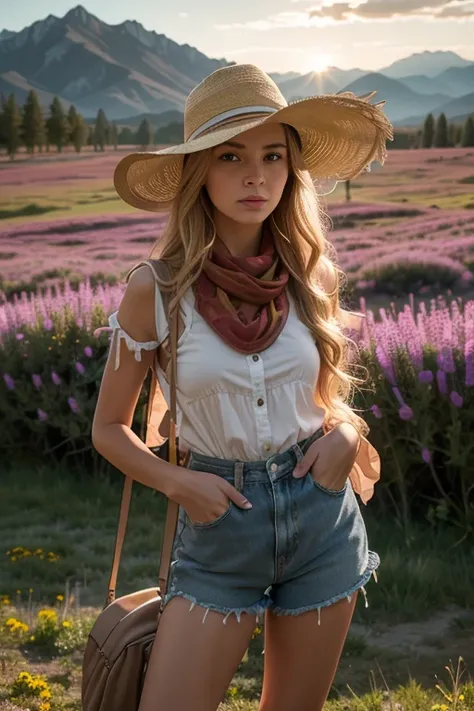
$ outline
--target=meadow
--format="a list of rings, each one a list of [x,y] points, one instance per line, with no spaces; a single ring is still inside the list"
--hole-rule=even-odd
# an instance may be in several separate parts
[[[474,445],[474,149],[467,149],[391,151],[384,169],[376,168],[351,182],[351,202],[346,202],[344,184],[324,199],[335,257],[347,276],[341,292],[346,305],[363,310],[367,318],[357,340],[368,375],[367,391],[356,398],[371,429],[370,438],[382,457],[382,477],[374,498],[363,511],[371,539],[382,560],[378,584],[368,586],[368,609],[359,601],[326,711],[466,711],[474,709],[474,616],[472,592],[474,585]],[[111,177],[120,152],[37,157],[12,163],[0,159],[0,459],[2,466],[0,490],[0,711],[79,709],[81,655],[87,632],[105,599],[123,477],[92,451],[89,428],[109,342],[109,334],[93,335],[119,303],[124,290],[123,277],[133,263],[146,257],[167,217],[132,210],[116,198]],[[135,483],[129,526],[119,576],[118,594],[155,584],[166,501],[162,495]],[[222,703],[222,711],[256,711],[263,670],[261,623]],[[141,408],[133,425],[139,430]]]

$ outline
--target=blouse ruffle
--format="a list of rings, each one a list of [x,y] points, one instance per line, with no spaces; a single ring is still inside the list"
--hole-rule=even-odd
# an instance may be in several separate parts
[[[152,351],[158,347],[159,343],[156,341],[141,342],[134,339],[120,326],[117,315],[118,312],[115,312],[108,317],[109,326],[100,327],[94,331],[94,336],[98,336],[102,331],[113,331],[113,336],[111,349],[115,348],[115,355],[114,370],[118,370],[120,363],[120,340],[124,339],[129,351],[134,353],[135,360],[141,363],[141,350]]]

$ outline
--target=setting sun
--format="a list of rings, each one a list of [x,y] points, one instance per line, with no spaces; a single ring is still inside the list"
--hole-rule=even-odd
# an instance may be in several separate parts
[[[332,61],[331,55],[327,54],[314,54],[309,57],[307,63],[308,71],[312,71],[317,73],[324,72],[331,65]]]

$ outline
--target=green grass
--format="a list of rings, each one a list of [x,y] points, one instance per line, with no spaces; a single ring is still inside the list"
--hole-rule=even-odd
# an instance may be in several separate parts
[[[98,214],[132,212],[131,208],[120,200],[113,187],[109,185],[110,181],[101,180],[95,184],[88,180],[87,187],[84,182],[69,186],[66,191],[64,187],[52,186],[36,186],[34,194],[25,193],[25,188],[6,188],[2,203],[2,210],[0,214],[1,225],[18,224],[27,223],[33,216],[35,221],[50,220],[52,216],[57,219]],[[35,206],[32,213],[31,203]]]
[[[474,552],[469,543],[453,548],[458,532],[441,528],[434,530],[420,524],[414,525],[407,542],[391,520],[374,514],[370,505],[362,508],[372,547],[382,556],[378,585],[372,580],[367,586],[369,608],[365,609],[361,595],[325,711],[427,711],[445,699],[435,685],[435,675],[445,680],[445,666],[463,656],[468,673],[474,666],[474,618],[471,613],[474,582]],[[77,638],[83,640],[83,624],[91,625],[103,605],[112,558],[123,478],[118,471],[94,480],[87,472],[75,473],[62,466],[55,469],[49,464],[40,464],[34,468],[15,465],[3,472],[0,484],[0,595],[8,594],[14,606],[0,610],[0,631],[8,615],[29,623],[41,606],[61,607],[56,595],[75,596],[68,608],[68,617],[79,630]],[[117,596],[157,584],[160,548],[166,501],[163,495],[134,482],[130,519],[118,579]],[[15,711],[15,707],[1,705],[18,671],[34,669],[48,678],[57,709],[80,711],[80,679],[83,645],[57,657],[48,650],[37,650],[34,655],[6,638],[4,629],[0,639],[3,662],[0,666],[0,711]],[[220,711],[257,711],[263,676],[263,638],[260,628],[236,672]],[[474,685],[464,692],[469,704],[449,704],[446,710],[474,711]],[[11,550],[17,546],[44,553],[11,561]],[[403,637],[407,629],[417,632],[415,647]],[[57,562],[48,561],[49,552],[59,556]],[[446,625],[439,624],[444,614]]]
[[[95,481],[87,473],[75,474],[59,468],[55,472],[49,463],[28,471],[17,467],[3,475],[0,485],[0,537],[3,549],[0,554],[0,594],[12,594],[16,589],[35,588],[35,597],[50,603],[64,586],[65,579],[81,583],[81,602],[85,605],[100,605],[104,597],[110,568],[123,480],[121,472]],[[474,551],[469,544],[453,547],[460,534],[455,530],[439,528],[431,530],[427,525],[413,524],[410,540],[405,542],[401,531],[390,521],[377,521],[369,505],[362,508],[368,529],[370,546],[379,553],[382,563],[378,571],[379,583],[371,581],[368,586],[369,610],[359,605],[354,619],[362,622],[389,619],[394,622],[425,619],[448,605],[469,606],[474,586]],[[132,504],[119,577],[120,594],[157,583],[160,544],[163,529],[166,500],[162,494],[135,482],[133,486]],[[11,561],[6,552],[17,546],[59,554],[59,560],[55,563],[32,556]]]

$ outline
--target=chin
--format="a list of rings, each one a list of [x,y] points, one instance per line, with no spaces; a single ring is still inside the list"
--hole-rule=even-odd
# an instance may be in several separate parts
[[[250,212],[246,214],[240,213],[236,215],[234,214],[229,216],[231,219],[240,224],[258,225],[263,223],[267,219],[271,212],[256,211],[254,214]]]

